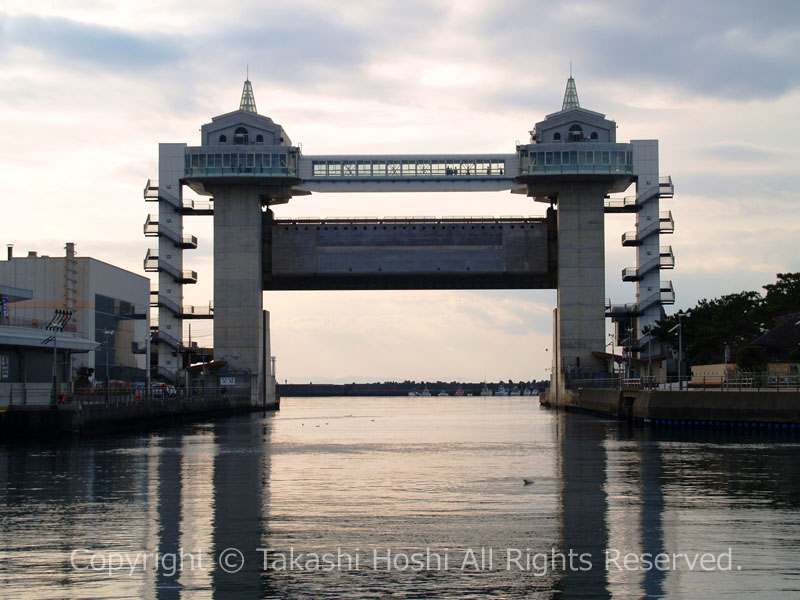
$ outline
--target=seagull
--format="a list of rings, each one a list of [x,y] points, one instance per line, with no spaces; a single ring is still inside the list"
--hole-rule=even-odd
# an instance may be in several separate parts
[[[534,483],[534,481],[533,479],[529,479],[523,478],[523,485],[525,486],[530,485]]]

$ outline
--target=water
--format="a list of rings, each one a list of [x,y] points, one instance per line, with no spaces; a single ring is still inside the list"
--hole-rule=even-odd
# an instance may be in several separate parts
[[[652,432],[594,418],[540,410],[535,398],[435,398],[285,399],[280,414],[237,417],[142,435],[0,448],[0,492],[4,499],[0,520],[0,586],[3,598],[225,598],[688,598],[796,598],[800,589],[800,438],[785,433],[751,434]],[[662,554],[661,568],[647,568],[647,560]]]

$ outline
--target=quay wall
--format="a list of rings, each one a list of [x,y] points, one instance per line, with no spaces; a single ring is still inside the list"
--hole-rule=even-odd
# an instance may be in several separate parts
[[[800,424],[800,391],[748,391],[744,390],[700,391],[579,389],[563,391],[558,397],[552,397],[548,394],[541,397],[541,403],[554,407],[596,414],[604,416],[634,421],[657,420],[769,423],[791,423]]]
[[[279,398],[271,405],[253,405],[248,397],[224,397],[216,396],[207,398],[172,398],[134,402],[87,403],[75,402],[53,408],[41,405],[13,406],[0,412],[0,439],[12,439],[41,438],[63,435],[102,434],[122,430],[141,430],[187,420],[224,416],[239,413],[279,409]]]

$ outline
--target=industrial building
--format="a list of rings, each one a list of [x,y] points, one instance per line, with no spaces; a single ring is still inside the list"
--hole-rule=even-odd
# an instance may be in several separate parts
[[[17,258],[9,245],[7,260],[0,260],[0,285],[28,290],[30,294],[3,295],[7,300],[3,303],[6,325],[51,335],[53,317],[60,315],[57,344],[63,347],[62,340],[71,336],[85,341],[82,353],[67,353],[61,365],[60,382],[72,382],[81,366],[94,369],[94,381],[116,380],[145,382],[148,378],[149,322],[149,279],[93,258],[76,256],[74,243],[67,243],[64,256],[40,256],[35,251]],[[11,362],[19,360],[17,354],[9,353]],[[41,346],[52,348],[52,342]]]

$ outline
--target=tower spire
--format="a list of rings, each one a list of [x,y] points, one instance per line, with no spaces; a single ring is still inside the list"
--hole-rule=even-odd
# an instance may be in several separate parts
[[[248,76],[244,83],[239,110],[255,113],[257,113],[257,110],[252,87],[249,77],[249,66],[248,68]]]
[[[580,107],[575,82],[572,76],[572,66],[570,62],[570,76],[568,80],[562,106],[562,110],[565,110]]]

